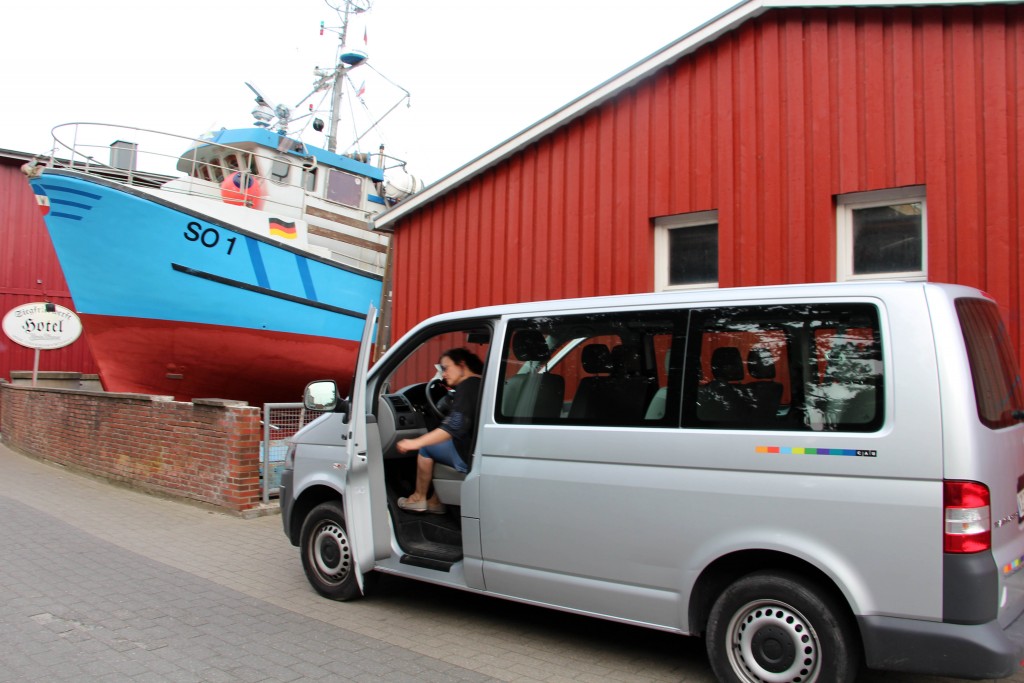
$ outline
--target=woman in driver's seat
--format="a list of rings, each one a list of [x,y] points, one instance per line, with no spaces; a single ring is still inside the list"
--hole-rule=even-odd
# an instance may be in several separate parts
[[[455,390],[451,410],[439,427],[417,438],[400,440],[395,446],[402,453],[418,450],[416,484],[414,492],[407,497],[398,498],[398,505],[401,509],[412,512],[425,512],[443,514],[447,509],[434,492],[428,500],[427,494],[433,477],[434,462],[441,462],[463,473],[468,472],[473,434],[476,426],[476,415],[483,364],[479,357],[465,348],[455,348],[442,353],[439,362],[444,382]]]

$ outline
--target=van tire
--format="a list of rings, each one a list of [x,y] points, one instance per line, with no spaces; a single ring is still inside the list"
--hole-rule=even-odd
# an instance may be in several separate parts
[[[797,574],[765,571],[744,576],[725,589],[715,602],[709,617],[706,633],[706,647],[713,671],[721,683],[854,683],[860,663],[859,648],[846,614],[827,593]]]
[[[304,520],[300,536],[301,559],[307,579],[316,591],[325,597],[335,600],[345,601],[361,597],[351,543],[348,536],[343,507],[341,501],[329,501],[321,504],[314,508]]]

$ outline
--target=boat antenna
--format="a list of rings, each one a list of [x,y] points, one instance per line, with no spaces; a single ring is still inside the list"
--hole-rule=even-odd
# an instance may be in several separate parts
[[[337,147],[337,135],[340,119],[343,89],[343,83],[348,70],[365,62],[367,58],[366,52],[348,49],[346,44],[349,20],[350,16],[368,11],[372,4],[371,0],[342,0],[339,5],[332,5],[329,1],[325,0],[326,4],[338,13],[341,20],[341,27],[327,27],[321,22],[321,36],[325,30],[337,33],[340,38],[338,56],[334,69],[323,71],[318,86],[330,85],[332,92],[329,133],[325,142],[328,152],[335,152]]]

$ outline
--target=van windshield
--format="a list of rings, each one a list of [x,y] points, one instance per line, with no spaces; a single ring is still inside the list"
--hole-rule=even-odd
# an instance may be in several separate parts
[[[986,300],[971,298],[962,298],[955,301],[970,364],[979,419],[983,424],[992,429],[998,429],[1013,425],[1019,421],[1014,414],[1024,408],[1024,392],[1021,385],[1021,378],[1011,342],[1001,316],[995,304]]]

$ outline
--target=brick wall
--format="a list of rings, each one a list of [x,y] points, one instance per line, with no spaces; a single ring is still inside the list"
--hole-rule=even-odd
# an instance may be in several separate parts
[[[26,454],[59,463],[98,476],[158,492],[187,498],[240,512],[256,507],[261,501],[259,474],[260,409],[241,402],[199,398],[192,403],[176,402],[167,397],[20,386],[0,382],[0,433],[5,444]]]

